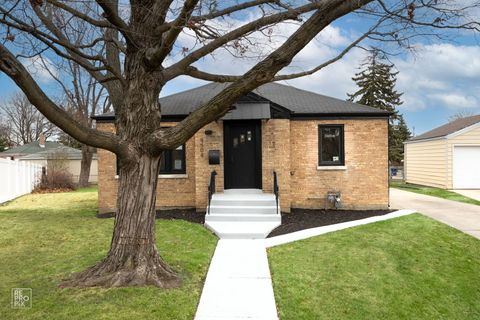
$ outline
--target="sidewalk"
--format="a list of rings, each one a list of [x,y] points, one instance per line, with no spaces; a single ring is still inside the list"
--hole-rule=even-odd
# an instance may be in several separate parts
[[[390,206],[395,209],[413,209],[425,215],[448,225],[479,239],[480,239],[480,206],[453,201],[444,199],[391,188],[390,191]]]
[[[223,319],[228,320],[243,319],[274,320],[278,319],[266,250],[263,240],[237,240],[221,239],[218,243],[209,269],[195,318],[197,320],[210,320]]]

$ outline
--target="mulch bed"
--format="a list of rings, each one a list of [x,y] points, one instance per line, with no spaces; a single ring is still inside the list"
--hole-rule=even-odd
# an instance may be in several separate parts
[[[271,237],[290,233],[301,230],[344,222],[362,219],[374,216],[384,215],[395,210],[338,210],[304,209],[292,209],[290,213],[282,213],[282,225],[273,230],[267,237]]]
[[[53,193],[61,193],[74,191],[76,189],[68,188],[58,188],[44,189],[36,188],[32,190],[32,193],[40,194]]]
[[[195,209],[172,209],[168,210],[156,210],[156,219],[175,220],[183,220],[188,221],[194,223],[203,224],[205,220],[205,213],[200,213],[195,211]],[[95,215],[99,218],[110,218],[114,217],[114,212],[108,213],[98,213]]]
[[[312,209],[292,209],[291,213],[282,213],[282,225],[273,230],[267,237],[271,237],[291,233],[296,231],[350,221],[362,219],[374,216],[384,215],[395,210],[334,210]],[[156,215],[156,219],[175,220],[184,220],[194,223],[203,224],[205,220],[205,213],[196,212],[195,209],[172,209],[168,210],[157,210]],[[97,213],[97,218],[110,218],[114,217],[114,213]]]

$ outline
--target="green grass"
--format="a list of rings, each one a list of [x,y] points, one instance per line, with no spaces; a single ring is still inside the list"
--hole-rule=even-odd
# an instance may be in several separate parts
[[[390,187],[412,192],[433,196],[450,200],[472,204],[476,205],[480,205],[480,201],[470,198],[454,192],[443,189],[432,187],[424,186],[396,181],[390,181]]]
[[[421,215],[416,214],[399,218],[344,230],[269,249],[269,259],[277,305],[281,320],[328,319],[480,319],[480,241],[442,224]]]
[[[215,237],[200,225],[182,221],[157,220],[157,244],[159,251],[172,268],[180,273],[185,281],[179,289],[163,290],[152,287],[145,288],[87,289],[59,289],[57,284],[73,272],[81,271],[103,258],[108,250],[112,233],[113,219],[99,219],[94,216],[97,205],[97,194],[95,188],[88,188],[69,193],[26,195],[0,207],[0,319],[191,319],[195,313],[207,269],[217,241]],[[17,287],[33,289],[33,307],[27,310],[11,309],[10,304],[10,290]]]

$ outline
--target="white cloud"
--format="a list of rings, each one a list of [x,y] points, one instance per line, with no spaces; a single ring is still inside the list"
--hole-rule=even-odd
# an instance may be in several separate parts
[[[410,111],[418,111],[428,107],[435,108],[441,107],[454,109],[459,108],[474,108],[480,106],[478,97],[480,72],[480,46],[457,46],[445,43],[419,47],[418,55],[408,55],[407,57],[394,59],[394,63],[399,71],[398,80],[398,88],[405,93],[403,97],[405,104],[401,107]]]
[[[480,46],[455,45],[446,43],[428,45],[417,45],[417,50],[415,54],[409,53],[396,57],[392,60],[399,72],[397,84],[397,90],[404,93],[402,97],[404,103],[400,108],[401,112],[412,112],[442,108],[454,112],[455,110],[468,108],[480,110]],[[286,83],[308,90],[343,99],[347,99],[347,94],[356,91],[357,87],[351,79],[357,71],[365,56],[365,51],[358,49],[349,52],[345,57],[315,74],[297,79],[286,81]],[[355,35],[344,31],[337,27],[329,26],[315,40],[310,43],[299,53],[290,66],[282,72],[286,73],[304,71],[314,67],[334,56],[354,39]],[[211,72],[229,74],[241,74],[251,68],[257,60],[253,59],[242,59],[234,58],[225,51],[218,51],[214,58],[206,57],[197,63],[198,68]],[[277,41],[283,40],[287,36],[293,33],[298,26],[294,24],[284,24],[278,25],[275,31]],[[235,21],[231,19],[230,23],[242,24],[246,21]],[[193,83],[184,84],[190,88]]]
[[[449,108],[456,109],[474,108],[480,106],[478,98],[471,96],[465,96],[459,93],[438,93],[436,94],[430,94],[428,97],[434,101],[438,102],[441,105]]]
[[[50,59],[44,57],[43,60],[38,56],[33,57],[20,59],[22,63],[36,81],[44,83],[54,80],[52,76],[58,77],[58,70]]]

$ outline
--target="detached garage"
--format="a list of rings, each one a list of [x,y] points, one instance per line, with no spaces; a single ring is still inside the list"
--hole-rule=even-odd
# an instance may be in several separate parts
[[[447,124],[415,137],[405,143],[404,173],[406,182],[411,183],[448,189],[480,189],[480,115],[477,115],[456,120]]]

